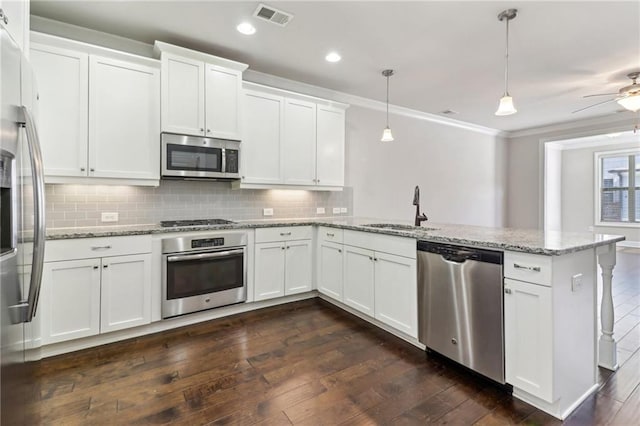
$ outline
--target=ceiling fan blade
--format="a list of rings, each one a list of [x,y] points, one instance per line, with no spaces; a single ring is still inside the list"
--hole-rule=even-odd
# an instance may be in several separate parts
[[[615,93],[598,94],[584,95],[583,98],[593,97],[604,96],[609,96],[616,95],[619,93],[617,92],[613,92]]]
[[[594,107],[611,102],[617,101],[616,100],[616,98],[613,98],[608,100],[596,103],[586,107],[573,111],[571,112],[573,113],[577,113],[585,110]]]

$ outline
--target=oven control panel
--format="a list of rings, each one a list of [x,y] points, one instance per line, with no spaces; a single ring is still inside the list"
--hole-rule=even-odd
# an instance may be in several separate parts
[[[225,239],[221,237],[216,238],[196,239],[191,241],[191,248],[203,248],[223,246],[225,245]]]

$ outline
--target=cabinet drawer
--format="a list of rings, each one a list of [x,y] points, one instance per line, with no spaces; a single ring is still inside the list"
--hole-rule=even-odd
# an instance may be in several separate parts
[[[320,226],[318,229],[318,236],[321,241],[325,241],[339,243],[343,243],[343,230],[329,227]]]
[[[255,242],[258,243],[266,242],[285,241],[308,239],[312,239],[312,226],[297,226],[295,227],[286,227],[264,228],[255,229]]]
[[[371,250],[392,254],[415,259],[417,251],[417,244],[415,239],[411,238],[379,234],[367,232],[344,230],[343,243],[348,245],[365,248]]]
[[[504,277],[538,284],[546,286],[551,286],[552,276],[552,257],[548,256],[506,251],[504,254]]]
[[[143,236],[104,237],[46,241],[45,246],[45,262],[102,257],[117,256],[130,254],[147,253],[151,253],[151,236],[145,235]]]

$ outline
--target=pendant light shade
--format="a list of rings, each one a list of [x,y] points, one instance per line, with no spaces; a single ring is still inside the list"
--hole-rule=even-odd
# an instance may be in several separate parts
[[[391,130],[389,126],[389,77],[395,73],[392,69],[387,69],[382,71],[382,75],[387,78],[386,79],[386,127],[383,131],[383,136],[382,134],[381,142],[390,142],[394,140]]]
[[[506,20],[506,37],[505,60],[505,71],[504,75],[505,87],[503,96],[500,100],[498,108],[494,115],[503,116],[514,114],[517,112],[513,102],[513,98],[509,95],[508,88],[509,65],[508,61],[509,57],[509,21],[513,19],[517,16],[517,9],[508,9],[503,11],[497,16],[500,21]]]

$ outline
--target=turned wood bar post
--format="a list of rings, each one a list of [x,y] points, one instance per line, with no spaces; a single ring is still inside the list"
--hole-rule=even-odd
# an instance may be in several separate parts
[[[602,271],[602,282],[601,321],[601,333],[598,345],[598,362],[599,366],[615,371],[618,367],[617,360],[617,344],[614,337],[614,308],[612,294],[612,285],[613,269],[616,263],[616,243],[604,246],[600,246],[597,251],[598,261]]]

